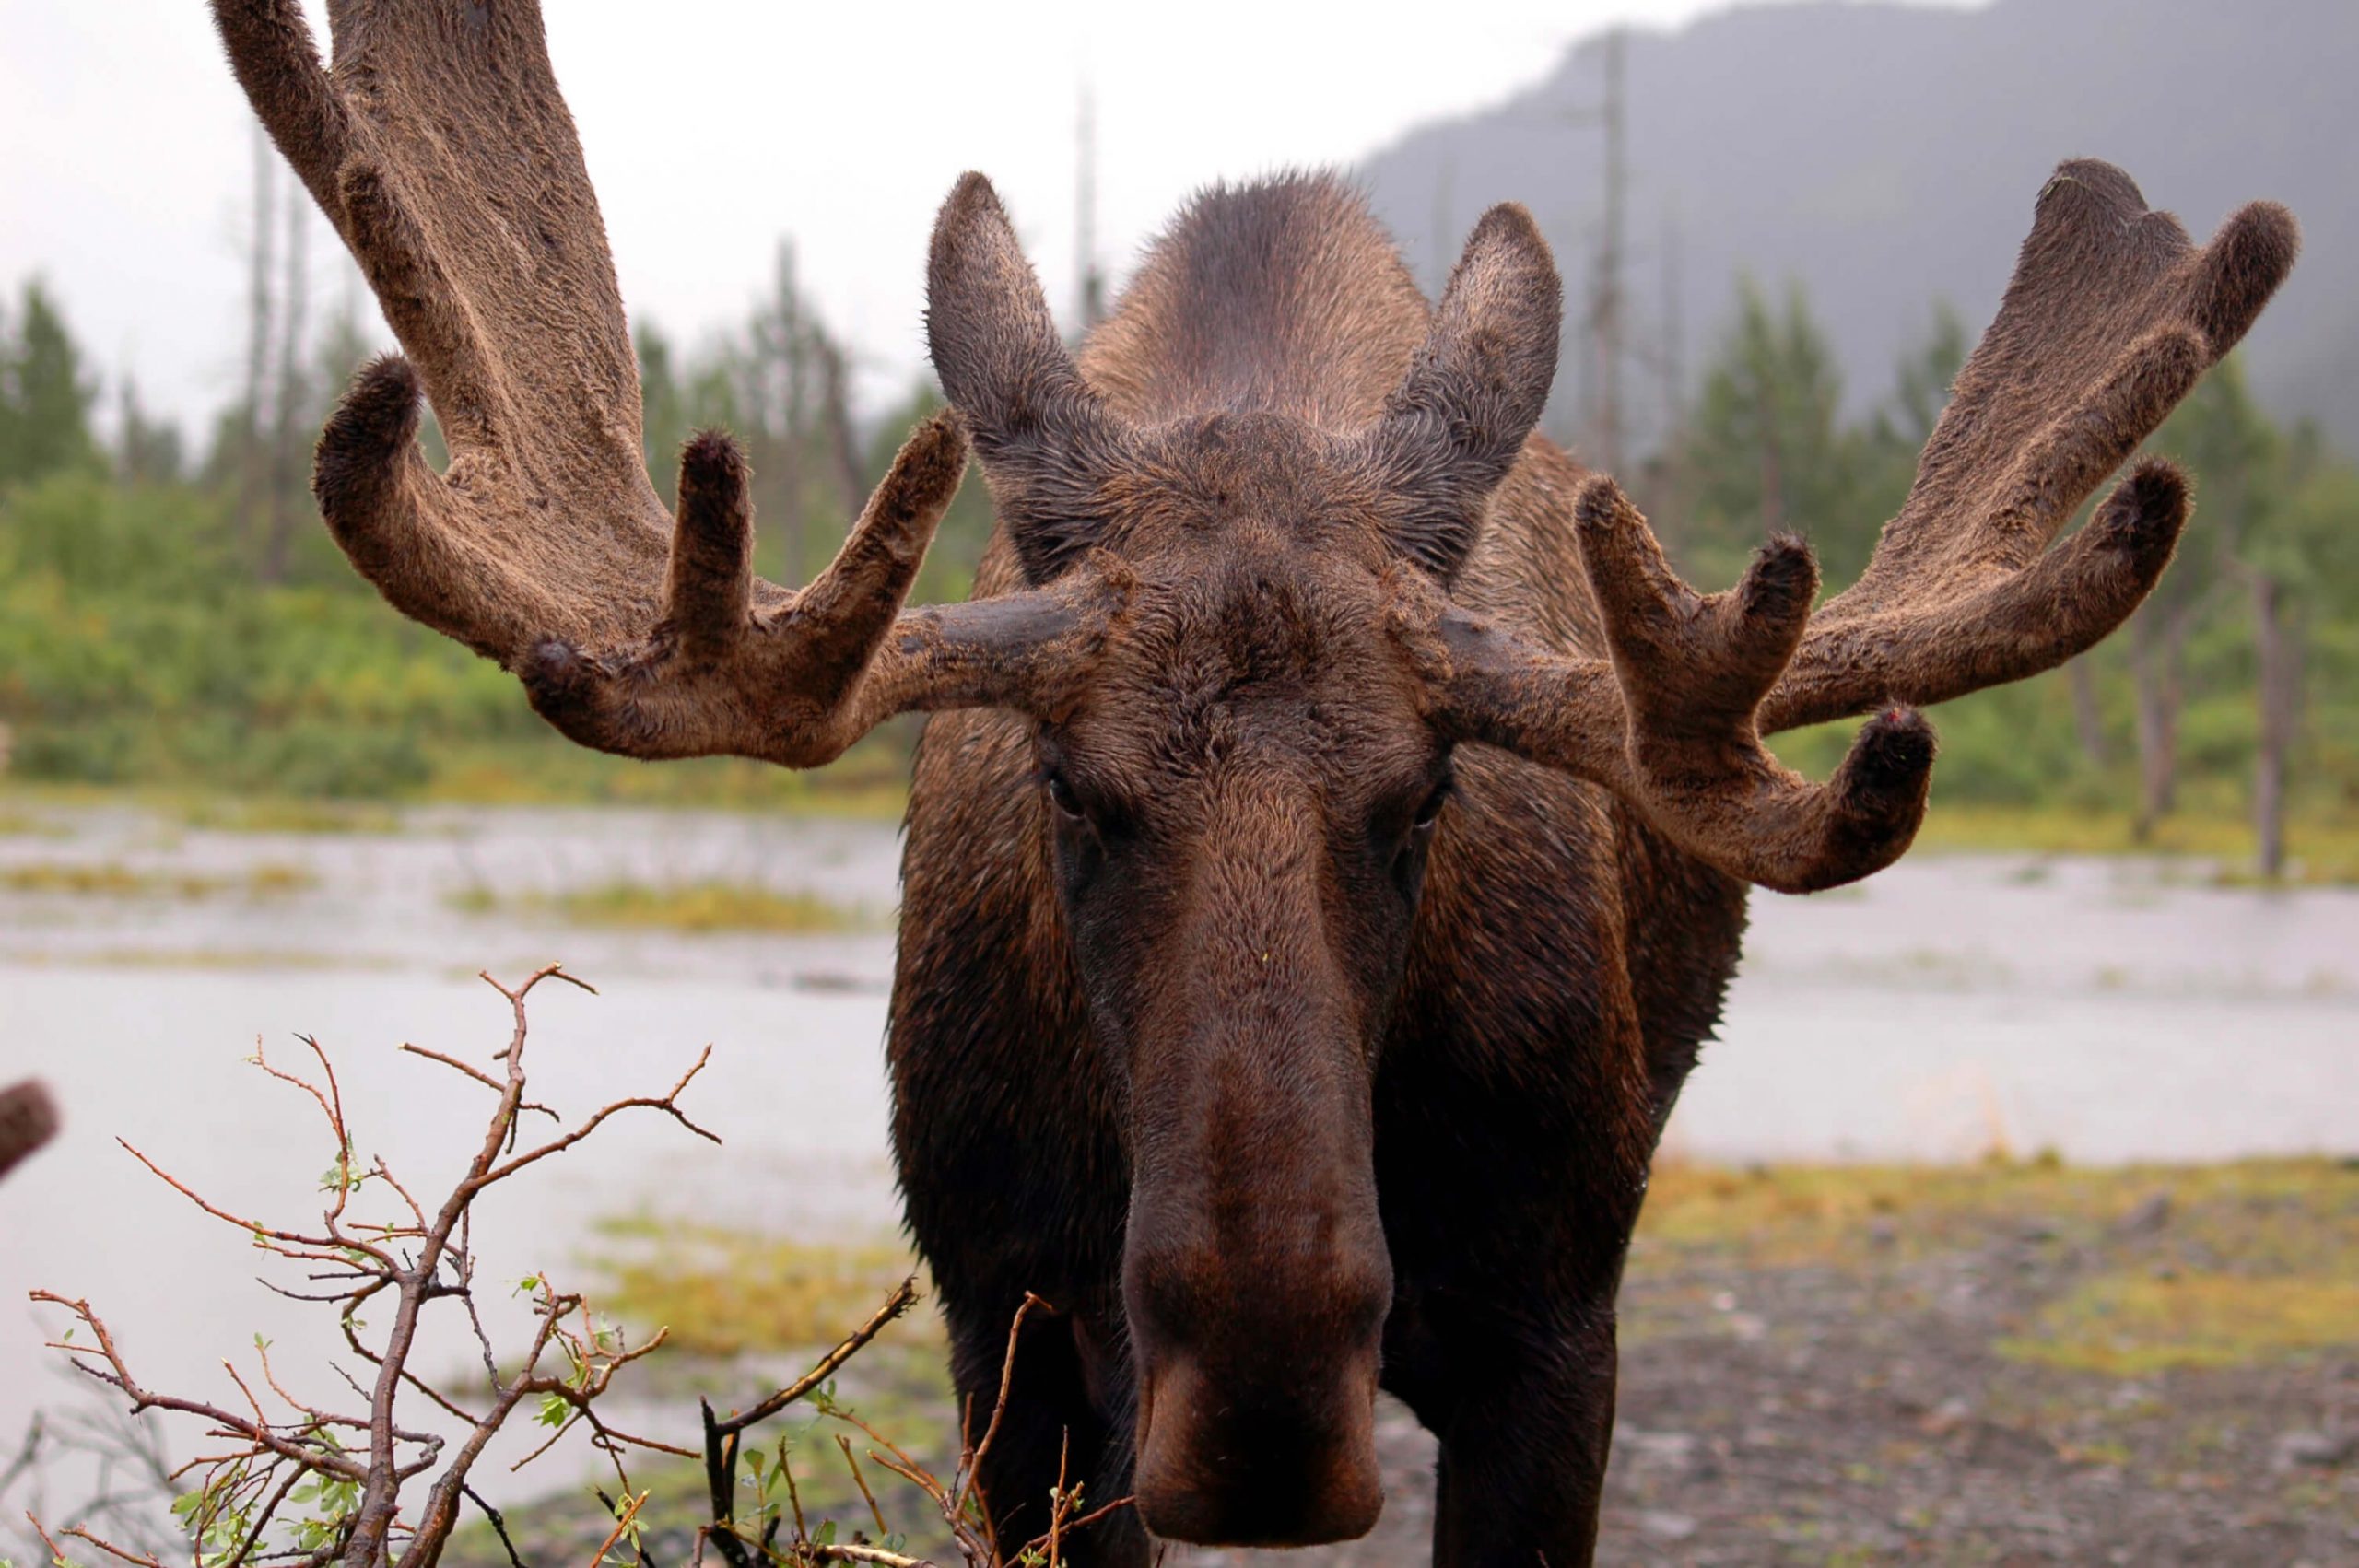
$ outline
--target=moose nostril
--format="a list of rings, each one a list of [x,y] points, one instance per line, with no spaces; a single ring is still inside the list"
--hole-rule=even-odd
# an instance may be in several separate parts
[[[1134,1492],[1144,1522],[1157,1537],[1199,1544],[1253,1547],[1308,1546],[1359,1538],[1374,1526],[1384,1497],[1373,1444],[1374,1356],[1352,1356],[1312,1387],[1297,1388],[1281,1397],[1238,1385],[1192,1360],[1173,1361],[1149,1374],[1143,1395]]]

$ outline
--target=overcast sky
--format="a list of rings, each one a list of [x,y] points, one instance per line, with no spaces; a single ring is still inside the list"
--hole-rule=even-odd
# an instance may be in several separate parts
[[[1568,43],[1617,21],[1668,27],[1717,6],[1710,0],[1447,0],[1415,5],[1198,0],[1193,4],[794,4],[775,0],[549,0],[547,27],[556,70],[578,121],[630,310],[690,341],[738,320],[763,286],[778,236],[794,236],[810,295],[861,354],[867,392],[902,384],[922,361],[920,314],[923,246],[933,211],[961,169],[980,168],[999,184],[1061,313],[1072,299],[1075,113],[1079,82],[1096,85],[1101,174],[1099,252],[1116,272],[1197,184],[1290,163],[1349,163],[1416,122],[1482,107],[1548,73]],[[0,286],[44,274],[107,380],[135,374],[148,405],[199,428],[237,382],[252,162],[251,117],[218,53],[203,0],[0,0]],[[323,219],[312,230],[313,298],[332,307],[352,275]]]

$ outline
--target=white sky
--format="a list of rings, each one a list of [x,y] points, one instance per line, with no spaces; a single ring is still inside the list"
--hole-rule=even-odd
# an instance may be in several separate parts
[[[603,204],[627,305],[688,342],[736,321],[763,287],[778,236],[796,238],[806,286],[827,318],[862,354],[865,390],[898,389],[923,360],[919,314],[924,243],[933,211],[961,169],[980,168],[999,184],[1061,314],[1073,298],[1074,128],[1079,81],[1095,81],[1100,152],[1099,253],[1115,274],[1194,186],[1287,163],[1351,162],[1418,122],[1483,107],[1547,74],[1570,41],[1616,21],[1671,26],[1715,6],[1711,0],[1445,0],[1416,5],[1203,0],[1183,6],[1109,2],[791,4],[777,0],[549,0],[549,44]],[[41,271],[108,380],[131,372],[151,408],[182,420],[194,439],[237,381],[252,161],[251,116],[220,56],[203,0],[0,0],[0,288]],[[315,311],[358,283],[323,219],[312,230]]]

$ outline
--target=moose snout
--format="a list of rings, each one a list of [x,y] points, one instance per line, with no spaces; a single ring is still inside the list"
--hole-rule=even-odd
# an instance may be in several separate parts
[[[1264,1547],[1305,1546],[1358,1538],[1374,1526],[1383,1502],[1372,1433],[1381,1328],[1391,1297],[1391,1274],[1371,1204],[1365,1215],[1314,1211],[1283,1216],[1274,1245],[1170,1245],[1147,1237],[1126,1259],[1126,1297],[1141,1382],[1134,1492],[1143,1520],[1157,1537],[1203,1544]]]

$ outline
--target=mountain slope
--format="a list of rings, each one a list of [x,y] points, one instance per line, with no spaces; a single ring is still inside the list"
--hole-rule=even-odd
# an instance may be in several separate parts
[[[2359,448],[2359,6],[2349,0],[2005,0],[1978,10],[1820,2],[1721,12],[1674,32],[1634,31],[1627,42],[1629,369],[1624,376],[1638,447],[1661,426],[1668,274],[1675,273],[1686,383],[1725,324],[1740,273],[1775,287],[1798,280],[1835,341],[1854,409],[1885,395],[1897,357],[1927,333],[1935,299],[1948,299],[1978,328],[1993,312],[2038,190],[2056,162],[2099,156],[2129,169],[2154,205],[2177,212],[2200,237],[2241,201],[2266,195],[2289,203],[2306,226],[2305,261],[2248,342],[2256,389],[2278,414],[2318,417],[2348,451]],[[1578,328],[1595,253],[1602,190],[1600,131],[1576,119],[1602,101],[1603,48],[1589,40],[1537,87],[1490,111],[1417,129],[1364,162],[1360,174],[1425,281],[1435,282],[1483,207],[1508,198],[1527,203],[1557,248],[1568,292],[1567,362],[1557,411],[1573,409],[1581,362]],[[1449,230],[1440,257],[1431,236]]]

